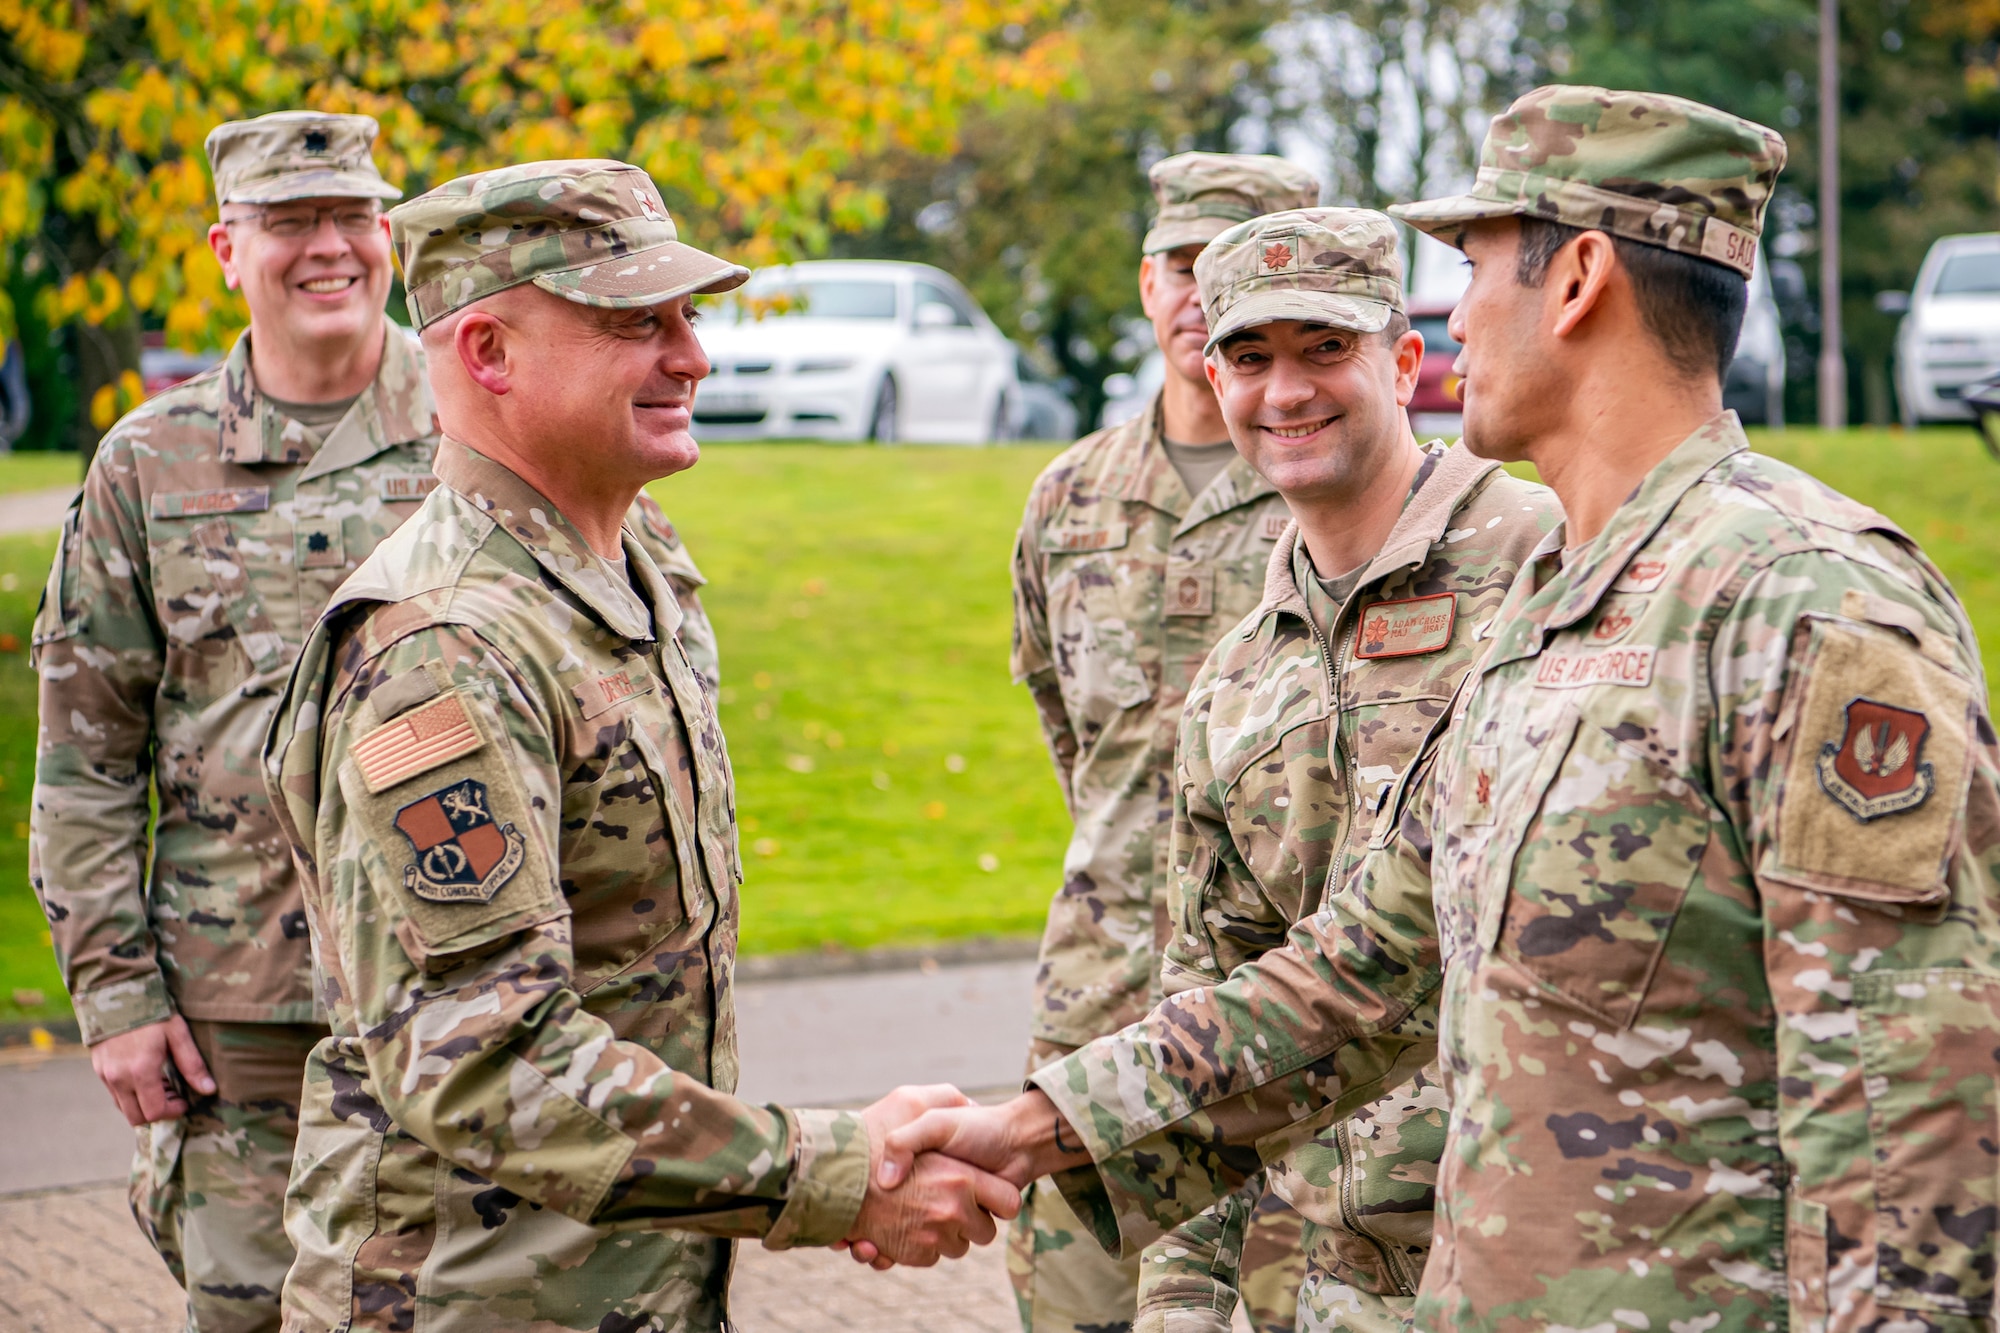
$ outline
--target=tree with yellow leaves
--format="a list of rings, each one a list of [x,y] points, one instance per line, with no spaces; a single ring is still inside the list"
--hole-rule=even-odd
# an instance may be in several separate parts
[[[137,400],[139,328],[147,316],[164,323],[170,343],[187,348],[223,345],[247,319],[204,242],[212,206],[201,140],[216,123],[292,107],[371,113],[384,128],[377,154],[387,176],[412,191],[465,172],[533,158],[618,156],[646,167],[697,242],[752,264],[822,252],[831,234],[873,226],[885,209],[880,192],[856,173],[884,152],[948,153],[965,110],[1012,94],[1047,95],[1065,80],[1071,54],[1055,0],[372,0],[303,0],[283,6],[245,0],[0,0],[0,275],[34,279],[43,323],[78,328],[82,384],[98,431]],[[0,286],[0,345],[14,335],[17,313]]]

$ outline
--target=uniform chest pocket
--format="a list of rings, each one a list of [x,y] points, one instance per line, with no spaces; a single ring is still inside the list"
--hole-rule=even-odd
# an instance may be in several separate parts
[[[292,651],[269,617],[251,582],[246,538],[227,519],[217,518],[199,522],[178,535],[164,535],[154,543],[152,555],[157,613],[170,646],[190,654],[219,657],[229,653],[232,640],[241,647],[255,672],[269,672],[286,664]]]
[[[1560,764],[1538,764],[1519,848],[1513,855],[1499,938],[1499,952],[1540,984],[1620,1029],[1635,1021],[1710,836],[1710,813],[1690,783],[1586,717],[1576,726]]]
[[[1159,621],[1159,571],[1147,566],[1114,562],[1115,557],[1067,558],[1069,568],[1059,573],[1064,595],[1051,601],[1052,623],[1058,682],[1071,716],[1101,725],[1117,713],[1151,700],[1156,690],[1148,663],[1157,669],[1158,648],[1154,642]]]

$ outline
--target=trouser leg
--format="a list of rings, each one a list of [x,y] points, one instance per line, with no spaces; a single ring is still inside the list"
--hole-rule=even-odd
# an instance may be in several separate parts
[[[189,1027],[217,1085],[216,1094],[193,1097],[187,1118],[145,1126],[139,1132],[131,1188],[133,1214],[188,1294],[190,1333],[275,1333],[280,1323],[279,1299],[292,1252],[283,1230],[283,1205],[297,1130],[305,1058],[325,1031],[313,1025],[230,1023],[190,1020]]]
[[[1296,1323],[1300,1288],[1306,1274],[1306,1258],[1303,1247],[1303,1218],[1281,1197],[1267,1190],[1260,1198],[1244,1232],[1239,1273],[1239,1293],[1256,1333],[1292,1333]]]
[[[1100,1246],[1051,1181],[1043,1180],[1031,1184],[1021,1213],[1009,1227],[1008,1267],[1025,1333],[1128,1333],[1137,1307],[1139,1260],[1114,1260]]]

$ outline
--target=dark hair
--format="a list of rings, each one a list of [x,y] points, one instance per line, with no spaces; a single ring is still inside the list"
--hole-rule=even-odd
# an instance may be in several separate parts
[[[1377,336],[1384,342],[1392,346],[1411,330],[1411,325],[1407,314],[1399,309],[1391,310],[1388,322]]]
[[[1631,279],[1643,322],[1674,367],[1691,378],[1711,373],[1722,379],[1733,356],[1747,305],[1747,281],[1734,270],[1705,259],[1613,235],[1614,250]],[[1546,280],[1549,264],[1559,250],[1585,230],[1539,217],[1521,217],[1515,279],[1521,286],[1539,288]]]

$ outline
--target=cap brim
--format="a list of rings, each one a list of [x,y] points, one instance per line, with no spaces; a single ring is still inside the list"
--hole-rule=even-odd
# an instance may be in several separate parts
[[[570,269],[536,275],[530,280],[542,289],[572,302],[606,308],[629,308],[656,304],[693,294],[712,294],[732,290],[748,280],[749,270],[679,242],[670,242],[607,260],[600,260]]]
[[[1142,243],[1142,253],[1148,255],[1162,253],[1190,245],[1205,246],[1224,232],[1239,224],[1236,220],[1218,217],[1203,217],[1182,220],[1156,225],[1148,231]]]
[[[1281,321],[1296,321],[1367,333],[1379,332],[1388,325],[1394,306],[1372,297],[1292,289],[1257,293],[1231,306],[1223,318],[1211,329],[1203,354],[1210,354],[1223,340],[1250,328]]]
[[[404,192],[375,174],[328,169],[287,173],[242,185],[232,190],[222,203],[267,204],[311,198],[355,197],[389,200],[400,199]]]
[[[1393,217],[1448,244],[1457,245],[1456,235],[1467,223],[1519,215],[1526,211],[1519,201],[1495,201],[1468,194],[1406,204],[1391,205],[1386,211]]]

